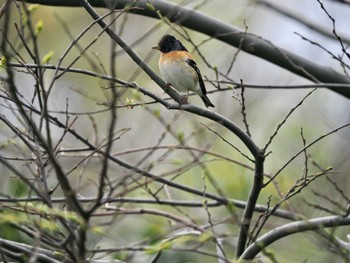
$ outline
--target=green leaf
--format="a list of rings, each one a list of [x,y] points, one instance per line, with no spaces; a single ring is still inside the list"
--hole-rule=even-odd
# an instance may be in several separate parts
[[[50,52],[45,55],[44,56],[42,60],[42,63],[45,64],[49,63],[50,59],[51,60],[54,55],[54,51],[51,50]]]
[[[46,205],[43,204],[34,206],[32,203],[26,203],[22,205],[26,210],[30,210],[38,214],[43,216],[60,217],[65,218],[65,219],[79,224],[82,226],[84,225],[84,221],[79,215],[74,212],[71,212],[57,208],[51,208]]]
[[[22,224],[28,222],[28,218],[22,213],[14,212],[16,211],[5,211],[1,213],[0,214],[0,224],[13,223],[18,224]]]
[[[56,222],[52,220],[41,219],[41,220],[36,221],[41,229],[54,232],[54,231],[59,230],[59,228]]]
[[[2,68],[6,68],[6,59],[4,56],[0,58],[0,70]]]
[[[181,130],[180,129],[177,133],[177,137],[180,143],[181,141],[181,143],[184,142],[185,135],[183,131]]]
[[[212,233],[208,232],[201,234],[197,240],[198,242],[203,243],[204,243],[212,239],[213,237]]]
[[[156,12],[157,10],[156,9],[152,4],[148,3],[146,4],[147,8],[148,8],[152,11]]]
[[[133,109],[135,101],[136,100],[132,99],[126,97],[124,103],[128,110],[129,109]]]
[[[171,163],[176,165],[180,165],[183,164],[183,160],[181,159],[171,159]]]
[[[153,112],[153,113],[156,118],[160,118],[161,116],[161,112],[159,108],[156,108]]]
[[[92,226],[94,227],[90,227],[91,232],[92,232],[99,235],[104,235],[106,234],[103,228],[98,226]]]
[[[28,11],[31,12],[32,12],[38,9],[39,8],[39,4],[31,4],[30,6],[29,4]]]
[[[36,23],[35,28],[35,35],[38,36],[38,34],[42,31],[43,27],[43,22],[41,19]]]
[[[151,254],[157,253],[157,252],[170,249],[172,247],[172,243],[168,241],[164,241],[157,245],[148,247],[149,248],[146,248],[145,252]]]

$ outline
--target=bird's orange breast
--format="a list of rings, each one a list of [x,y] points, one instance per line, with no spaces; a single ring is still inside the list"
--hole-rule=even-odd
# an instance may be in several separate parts
[[[189,53],[185,51],[173,51],[171,52],[165,53],[161,53],[160,59],[159,62],[162,63],[167,63],[165,64],[181,61],[185,61],[188,59],[193,59],[192,55]]]

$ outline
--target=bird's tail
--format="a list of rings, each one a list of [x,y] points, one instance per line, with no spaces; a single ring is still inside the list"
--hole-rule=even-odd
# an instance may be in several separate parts
[[[206,95],[203,94],[200,96],[206,107],[215,107]]]

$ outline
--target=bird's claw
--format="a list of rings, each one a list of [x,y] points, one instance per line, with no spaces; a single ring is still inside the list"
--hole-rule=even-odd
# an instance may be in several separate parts
[[[180,105],[188,104],[188,95],[183,95],[185,96],[181,96],[180,103],[179,101]]]

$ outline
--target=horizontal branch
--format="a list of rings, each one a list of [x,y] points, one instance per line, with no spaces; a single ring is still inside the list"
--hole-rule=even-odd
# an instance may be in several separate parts
[[[111,198],[103,198],[100,203],[122,203],[145,204],[152,204],[174,206],[182,207],[203,208],[203,201],[188,201],[182,200],[152,199],[138,198],[116,197]],[[225,205],[229,203],[233,204],[237,208],[244,209],[246,206],[246,202],[241,200],[233,199],[228,199],[228,202],[214,201],[210,202],[209,200],[206,204],[207,207],[217,207]],[[4,197],[0,197],[0,202],[4,203],[33,202],[41,202],[43,198],[39,197],[10,198]],[[279,209],[273,212],[274,216],[288,220],[292,220],[292,221],[300,219],[298,215],[292,212],[283,209]],[[255,212],[265,213],[269,208],[265,205],[261,205],[257,204],[254,208]],[[78,201],[82,203],[89,203],[95,201],[95,197],[77,197]],[[52,203],[63,203],[67,201],[65,197],[52,197],[51,200]]]
[[[59,66],[52,64],[41,64],[25,63],[27,64],[10,62],[7,64],[12,67],[18,68],[39,69],[37,68],[56,70],[85,75],[105,80],[114,81],[119,84],[124,86],[133,88],[135,85],[134,83],[115,78],[111,76],[93,71],[87,70],[82,68],[78,68]],[[245,81],[244,86],[245,88],[262,89],[306,89],[319,88],[317,89],[329,88],[333,89],[334,88],[348,89],[350,93],[350,84],[330,83],[320,83],[297,85],[270,85],[262,84],[246,83]],[[232,85],[234,89],[241,89],[241,83],[233,81],[225,80],[209,79],[208,81],[212,83],[216,83]],[[222,88],[218,90],[211,90],[206,93],[214,93],[229,90],[230,92],[233,88]],[[145,95],[149,96],[153,93],[147,93],[147,91],[139,86],[135,87],[141,90]]]
[[[167,17],[170,21],[217,39],[248,53],[261,58],[285,69],[295,74],[315,82],[329,83],[350,84],[349,78],[337,72],[330,67],[322,66],[286,50],[282,49],[263,39],[255,35],[249,34],[238,28],[200,12],[195,10],[164,1],[158,0],[151,1],[143,0],[139,0],[135,2],[135,7],[127,10],[132,13],[149,17],[159,19],[159,15]],[[80,0],[25,0],[24,2],[55,6],[81,7]],[[97,0],[92,0],[88,2],[95,7],[100,7],[115,6],[116,9],[122,9],[130,5],[130,1],[126,0],[107,0],[103,1]],[[350,99],[350,90],[336,87],[329,87],[332,90]]]

